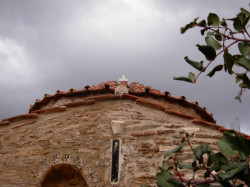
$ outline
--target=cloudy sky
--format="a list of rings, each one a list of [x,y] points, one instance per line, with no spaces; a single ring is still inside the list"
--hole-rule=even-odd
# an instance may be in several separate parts
[[[187,75],[189,71],[197,72],[184,61],[184,55],[198,61],[204,59],[195,46],[197,43],[204,44],[204,40],[200,35],[199,30],[194,29],[181,36],[179,28],[197,17],[206,18],[209,12],[214,12],[221,16],[226,18],[234,16],[242,6],[249,10],[249,0],[161,0],[0,0],[0,120],[8,117],[27,113],[30,105],[34,103],[36,99],[41,99],[45,93],[52,94],[58,89],[66,91],[71,88],[80,89],[87,85],[92,85],[111,80],[118,80],[124,73],[128,78],[130,82],[138,82],[163,91],[168,91],[175,97],[183,95],[190,101],[198,101],[201,106],[205,106],[214,116],[218,124],[228,127],[235,118],[240,118],[241,130],[246,133],[250,134],[250,114],[249,110],[250,92],[246,91],[242,98],[244,102],[240,103],[234,99],[239,90],[233,77],[223,73],[215,75],[213,80],[206,76],[201,76],[196,84],[191,84],[173,80],[173,76]]]

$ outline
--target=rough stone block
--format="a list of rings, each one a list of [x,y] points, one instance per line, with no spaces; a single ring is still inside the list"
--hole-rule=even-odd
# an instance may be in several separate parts
[[[176,147],[175,146],[161,145],[159,145],[159,150],[160,152],[164,152],[172,149]]]
[[[21,154],[21,156],[26,157],[28,157],[36,155],[40,155],[40,151],[36,149],[31,149],[27,150],[24,150]]]
[[[47,147],[51,146],[51,144],[50,140],[39,140],[38,143],[41,147]]]
[[[195,133],[200,131],[200,128],[194,127],[187,127],[185,128],[180,128],[185,131],[183,132],[190,134]]]
[[[125,122],[123,121],[112,120],[111,122],[111,126],[113,134],[118,135],[122,134],[125,128]]]

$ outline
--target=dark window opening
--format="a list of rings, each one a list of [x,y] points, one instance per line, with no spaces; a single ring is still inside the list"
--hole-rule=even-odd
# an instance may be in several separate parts
[[[68,187],[72,186],[77,187],[86,187],[88,186],[86,181],[83,177],[80,170],[74,166],[66,164],[58,164],[49,168],[41,183],[41,187]]]
[[[119,140],[113,140],[112,143],[112,164],[111,168],[112,166],[111,171],[111,182],[118,182],[119,165]]]

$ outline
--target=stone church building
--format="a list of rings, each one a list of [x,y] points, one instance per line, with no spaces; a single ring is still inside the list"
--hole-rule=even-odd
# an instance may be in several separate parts
[[[67,93],[59,90],[53,95],[46,94],[42,100],[37,100],[30,108],[29,113],[5,119],[0,122],[0,187],[36,187],[78,187],[82,186],[97,187],[123,186],[128,187],[138,187],[143,184],[155,186],[156,182],[155,176],[163,160],[163,153],[179,145],[182,138],[186,133],[195,133],[192,143],[194,146],[203,143],[209,144],[212,149],[218,149],[216,143],[221,137],[224,128],[215,124],[212,114],[208,113],[205,108],[200,106],[197,102],[188,102],[184,96],[174,97],[168,92],[163,93],[150,87],[135,82],[128,84],[125,78],[119,82],[113,81],[106,82],[93,86],[87,86],[81,90],[70,89]],[[190,161],[191,152],[187,151],[184,155],[184,162]]]

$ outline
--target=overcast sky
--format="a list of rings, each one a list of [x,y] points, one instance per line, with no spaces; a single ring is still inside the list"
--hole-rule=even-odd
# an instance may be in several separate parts
[[[180,35],[180,28],[197,17],[206,18],[209,12],[214,12],[221,16],[226,18],[234,16],[242,6],[249,10],[249,0],[131,0],[0,0],[0,119],[22,114],[28,113],[29,107],[37,99],[41,99],[45,93],[52,94],[59,89],[67,92],[70,88],[81,89],[87,85],[92,85],[111,80],[118,80],[122,74],[126,75],[130,82],[138,82],[162,91],[168,91],[175,97],[185,95],[188,101],[198,101],[201,106],[205,106],[208,112],[212,112],[218,124],[228,127],[235,118],[240,118],[241,128],[243,132],[250,134],[250,115],[249,108],[250,95],[249,90],[245,92],[240,103],[234,99],[240,89],[234,82],[234,76],[230,76],[224,73],[216,74],[212,80],[204,74],[199,78],[197,84],[191,84],[173,80],[173,76],[186,76],[189,71],[197,72],[184,61],[184,55],[198,61],[204,59],[195,46],[197,43],[204,44],[204,40],[200,35],[200,31],[195,29],[188,31],[185,35]]]

